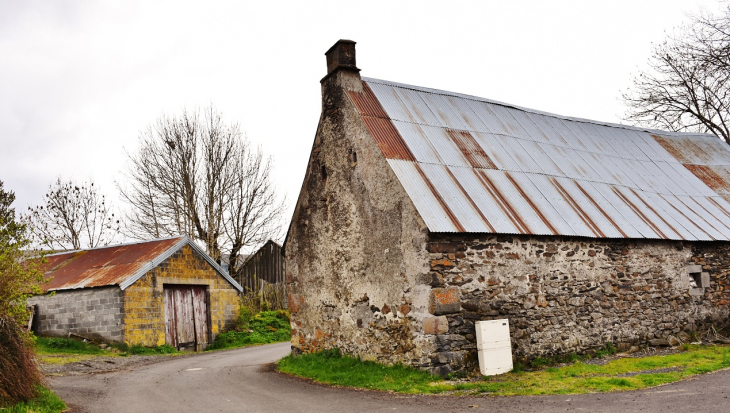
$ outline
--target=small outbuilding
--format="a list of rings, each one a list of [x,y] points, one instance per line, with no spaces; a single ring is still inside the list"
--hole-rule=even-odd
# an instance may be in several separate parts
[[[246,289],[253,291],[260,290],[261,280],[271,284],[284,284],[285,279],[284,266],[284,259],[281,246],[273,240],[268,240],[264,245],[255,252],[246,258],[236,278],[237,282]]]
[[[189,237],[178,237],[53,254],[46,257],[45,274],[51,279],[45,287],[47,294],[28,298],[28,304],[36,306],[33,330],[40,335],[65,336],[70,333],[111,342],[124,342],[130,345],[155,346],[167,344],[177,348],[203,349],[221,332],[233,326],[238,313],[241,286],[234,280]]]
[[[635,345],[659,345],[689,340],[692,331],[729,322],[730,295],[730,147],[712,134],[667,132],[557,115],[478,97],[359,76],[353,41],[338,41],[327,53],[327,74],[322,80],[322,111],[303,184],[284,245],[292,329],[292,350],[297,353],[336,347],[346,353],[389,363],[400,362],[444,374],[457,370],[476,370],[478,348],[475,321],[508,318],[513,355],[524,358],[587,351],[612,343],[625,350]]]

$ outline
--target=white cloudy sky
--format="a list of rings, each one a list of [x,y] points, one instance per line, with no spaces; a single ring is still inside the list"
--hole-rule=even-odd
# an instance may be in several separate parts
[[[324,52],[340,37],[357,41],[357,63],[365,76],[470,94],[565,115],[617,122],[624,110],[619,97],[638,69],[644,67],[652,46],[699,9],[718,10],[722,5],[711,0],[515,1],[212,1],[34,1],[0,0],[0,180],[17,195],[17,209],[40,203],[49,183],[58,176],[82,180],[92,177],[112,199],[116,198],[115,180],[122,179],[126,151],[135,152],[139,132],[163,114],[214,104],[228,121],[240,123],[250,139],[275,159],[275,181],[290,200],[289,217],[299,192],[320,111],[319,80],[326,74]]]

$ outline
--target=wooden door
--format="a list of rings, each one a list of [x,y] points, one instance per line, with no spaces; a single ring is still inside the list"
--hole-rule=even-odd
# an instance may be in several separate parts
[[[184,348],[190,348],[201,350],[207,345],[208,335],[206,286],[168,285],[163,286],[166,343],[179,349]]]

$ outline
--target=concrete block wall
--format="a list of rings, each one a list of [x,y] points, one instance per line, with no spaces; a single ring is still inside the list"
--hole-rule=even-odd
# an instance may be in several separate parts
[[[124,342],[123,308],[122,290],[117,286],[109,287],[59,291],[52,295],[48,294],[32,297],[27,300],[28,305],[37,305],[37,311],[34,321],[34,330],[37,334],[45,336],[66,336],[71,332],[85,337],[98,338],[107,341]]]

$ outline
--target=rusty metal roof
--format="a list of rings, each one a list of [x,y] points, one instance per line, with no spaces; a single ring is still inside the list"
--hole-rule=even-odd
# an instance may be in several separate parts
[[[364,92],[350,92],[350,97],[367,128],[430,230],[434,232],[468,232],[582,236],[596,238],[645,238],[683,240],[730,240],[730,147],[713,135],[664,132],[556,115],[471,96],[367,78],[363,78]]]
[[[238,290],[242,292],[242,287],[225,272],[222,268],[188,237],[183,236],[150,241],[110,246],[92,249],[66,252],[46,256],[46,262],[44,266],[44,273],[52,278],[45,287],[47,291],[52,291],[118,285],[123,290],[168,258],[185,245],[189,245],[196,251]]]

